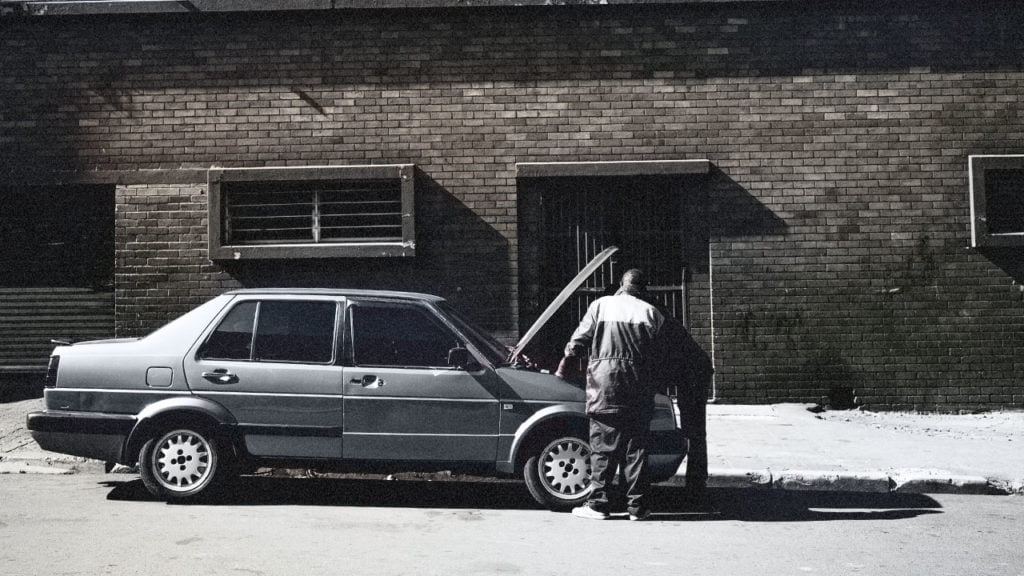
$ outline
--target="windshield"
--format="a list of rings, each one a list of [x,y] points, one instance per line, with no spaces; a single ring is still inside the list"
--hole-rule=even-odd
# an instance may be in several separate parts
[[[484,355],[489,362],[495,366],[505,364],[511,348],[503,344],[488,333],[475,325],[465,317],[447,302],[438,302],[437,305],[462,334],[467,337],[475,348]]]

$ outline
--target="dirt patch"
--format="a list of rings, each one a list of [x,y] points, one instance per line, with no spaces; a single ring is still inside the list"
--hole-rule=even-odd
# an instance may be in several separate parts
[[[41,398],[25,400],[0,404],[0,454],[26,449],[33,450],[39,450],[26,427],[26,416],[29,412],[42,410],[44,405]]]

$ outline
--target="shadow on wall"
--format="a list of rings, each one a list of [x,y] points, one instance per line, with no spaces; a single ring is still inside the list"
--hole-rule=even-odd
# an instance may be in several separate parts
[[[510,287],[505,279],[510,278],[508,241],[489,223],[485,221],[453,193],[425,174],[418,171],[416,189],[416,256],[404,257],[227,261],[221,264],[224,270],[245,288],[292,287],[312,287],[397,290],[432,293],[443,297],[490,330],[508,329],[513,315]]]
[[[50,19],[24,19],[4,32],[19,49],[4,52],[4,70],[23,71],[26,81],[3,84],[4,120],[12,125],[9,137],[0,142],[0,176],[37,168],[47,172],[56,165],[77,172],[126,165],[121,145],[104,154],[82,154],[79,142],[126,142],[150,121],[149,95],[184,90],[204,94],[223,92],[224,85],[272,97],[263,107],[287,97],[319,119],[338,109],[337,123],[360,122],[358,106],[332,106],[333,94],[363,85],[373,87],[366,95],[426,85],[444,97],[460,98],[458,85],[501,81],[532,86],[539,82],[574,80],[596,82],[625,77],[644,80],[752,77],[769,84],[776,78],[814,74],[887,74],[927,67],[931,73],[1021,70],[1021,14],[994,4],[945,10],[920,10],[915,6],[857,6],[808,10],[801,6],[776,6],[762,12],[725,3],[715,7],[678,8],[667,12],[663,6],[576,6],[573,10],[554,11],[539,7],[502,11],[424,14],[420,10],[326,14],[275,12],[272,18],[254,14],[163,15],[158,18],[119,18],[68,20],[55,30]],[[233,143],[246,135],[247,115],[240,114],[219,130],[213,146],[192,130],[177,129],[161,148],[170,156],[142,154],[127,165],[251,165],[264,163],[271,151],[257,147],[259,155]],[[145,52],[158,37],[163,57],[140,59],[131,57]],[[282,145],[272,161],[296,161],[295,153]],[[208,120],[195,113],[180,125],[202,126]],[[275,59],[251,48],[247,34],[256,39]],[[317,160],[338,157],[326,141]],[[727,20],[739,21],[724,35],[720,24]],[[377,152],[374,138],[358,153]],[[985,133],[993,148],[1007,145]],[[508,50],[487,50],[499,39]],[[641,129],[666,138],[652,125]],[[96,38],[102,38],[103,52],[96,54]],[[1004,113],[1013,114],[1013,103],[1004,103]],[[709,55],[704,46],[722,47]],[[614,30],[636,29],[629,35]]]
[[[1022,291],[1022,299],[1024,299],[1024,253],[1018,248],[987,248],[979,250],[991,263],[997,266],[1010,276],[1015,281]]]
[[[712,166],[708,181],[710,199],[708,219],[712,241],[741,236],[784,236],[787,232],[787,224],[744,188],[716,166]]]

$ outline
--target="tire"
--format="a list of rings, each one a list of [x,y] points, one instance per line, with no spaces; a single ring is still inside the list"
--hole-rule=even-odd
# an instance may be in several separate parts
[[[544,444],[540,451],[528,459],[524,465],[523,476],[529,492],[539,504],[555,511],[566,511],[585,503],[590,493],[590,447],[587,441],[572,435],[565,435]]]
[[[176,427],[151,438],[144,444],[140,452],[139,467],[142,482],[150,493],[163,500],[195,500],[201,495],[208,495],[214,492],[214,488],[224,484],[230,475],[232,457],[230,448],[204,430],[190,427]]]

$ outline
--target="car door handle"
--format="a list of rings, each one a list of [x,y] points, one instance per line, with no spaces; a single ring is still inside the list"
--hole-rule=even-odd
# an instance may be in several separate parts
[[[237,383],[239,380],[236,374],[231,373],[224,369],[219,369],[212,372],[203,372],[202,377],[216,384],[230,384]]]
[[[365,388],[377,388],[382,387],[387,383],[383,380],[374,375],[366,375],[361,378],[354,378],[349,382],[353,384],[358,384]]]

